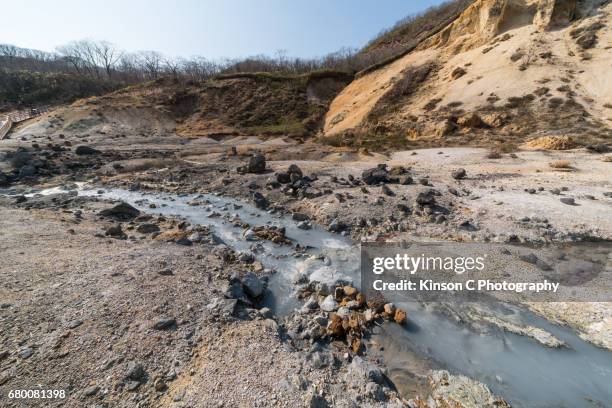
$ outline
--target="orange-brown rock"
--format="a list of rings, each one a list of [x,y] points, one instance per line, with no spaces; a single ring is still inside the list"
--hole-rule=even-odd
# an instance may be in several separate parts
[[[339,316],[337,314],[333,314],[327,327],[327,330],[329,334],[334,336],[339,337],[343,336],[345,333],[345,329],[343,323],[343,319]]]
[[[398,324],[404,324],[406,321],[407,315],[405,311],[401,309],[396,309],[394,316],[394,321]]]

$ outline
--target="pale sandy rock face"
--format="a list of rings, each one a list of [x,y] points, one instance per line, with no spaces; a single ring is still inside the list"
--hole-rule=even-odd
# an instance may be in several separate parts
[[[409,140],[437,139],[476,129],[522,137],[543,130],[568,132],[572,135],[602,134],[608,131],[612,121],[612,84],[604,73],[608,67],[610,51],[606,46],[612,32],[612,5],[596,0],[586,0],[579,3],[575,0],[477,0],[446,27],[423,42],[410,53],[378,69],[359,77],[346,87],[332,102],[325,118],[324,135],[333,136],[348,131],[381,134],[380,129],[404,133]],[[425,63],[433,67],[430,73],[418,81],[411,80]],[[486,126],[471,126],[475,121],[465,121],[465,126],[457,122],[477,113]],[[450,119],[454,124],[454,130],[444,123]],[[561,109],[563,122],[558,121]]]
[[[534,25],[540,29],[548,29],[567,25],[571,22],[576,12],[577,0],[540,0],[538,4],[538,9],[533,21]]]

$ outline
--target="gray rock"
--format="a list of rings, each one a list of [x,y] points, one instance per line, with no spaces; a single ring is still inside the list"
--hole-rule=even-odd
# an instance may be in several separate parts
[[[131,380],[139,382],[143,380],[146,375],[143,365],[137,362],[132,361],[128,363],[126,372],[125,377],[126,380]]]
[[[320,369],[328,366],[333,362],[333,358],[327,353],[316,351],[309,356],[310,361],[315,369]]]
[[[302,221],[297,224],[297,226],[298,228],[304,230],[310,230],[312,227],[311,223],[307,221]]]
[[[211,311],[215,311],[219,313],[228,316],[234,316],[237,310],[238,300],[236,299],[214,298],[212,302],[207,305],[207,309]]]
[[[228,286],[224,292],[224,296],[227,298],[232,299],[246,299],[246,295],[244,291],[243,287],[241,283],[236,281],[228,285]]]
[[[175,241],[176,244],[186,246],[190,246],[194,243],[191,240],[185,237],[181,237]]]
[[[415,200],[416,204],[422,206],[432,205],[436,203],[435,202],[434,192],[432,189],[429,189],[419,192]]]
[[[384,377],[382,371],[377,367],[373,364],[369,362],[358,356],[355,356],[352,361],[348,368],[347,377],[354,379],[359,380],[366,382],[373,382],[377,384],[382,384],[384,381]]]
[[[264,283],[256,275],[249,271],[242,280],[242,284],[246,293],[251,297],[256,298],[262,295],[264,290]]]
[[[388,196],[393,196],[396,194],[386,185],[382,185],[381,189],[382,193]]]
[[[98,393],[98,391],[101,389],[97,386],[89,386],[91,387],[87,387],[83,392],[85,396],[93,396]]]
[[[27,359],[31,357],[33,355],[33,351],[32,348],[28,347],[25,347],[18,351],[18,353],[19,357],[23,359]]]
[[[160,227],[155,224],[149,223],[143,223],[145,224],[141,224],[136,228],[137,232],[144,234],[148,234],[160,231]]]
[[[334,232],[340,232],[346,229],[346,225],[342,222],[337,219],[335,219],[329,224],[328,229],[329,231]]]
[[[176,319],[172,318],[162,318],[155,322],[153,326],[154,331],[155,330],[169,330],[176,327],[177,324]]]
[[[296,212],[292,213],[292,219],[296,221],[308,221],[309,219],[309,217],[305,214],[304,214]]]
[[[140,382],[136,381],[128,381],[126,384],[126,390],[132,392],[136,390],[140,385]]]
[[[281,184],[287,184],[291,182],[290,174],[285,172],[277,172],[276,174],[275,172],[276,181]]]
[[[454,179],[458,180],[463,179],[466,177],[467,173],[465,169],[461,168],[460,168],[452,171],[451,175]]]
[[[318,309],[319,305],[317,301],[315,296],[312,296],[306,301],[302,307],[302,311],[307,312]]]
[[[387,398],[382,387],[378,384],[374,382],[368,382],[365,387],[366,395],[367,395],[371,398],[377,401],[383,401]]]
[[[289,167],[287,172],[291,175],[291,174],[295,174],[301,178],[303,177],[303,173],[301,169],[295,164],[291,164]]]
[[[560,197],[560,202],[567,205],[576,205],[575,199],[570,197],[562,197],[561,199]]]
[[[121,224],[116,224],[106,229],[105,234],[106,236],[115,237],[121,237],[125,236],[124,232],[123,232]]]
[[[264,173],[266,166],[266,161],[264,156],[260,154],[255,154],[250,157],[247,165],[242,167],[238,169],[239,172],[246,173]]]
[[[244,252],[240,252],[237,257],[238,261],[248,264],[250,264],[254,262],[255,261],[255,257],[254,256],[251,252],[243,251]]]
[[[366,184],[370,185],[389,182],[388,172],[385,164],[380,164],[375,168],[368,169],[362,172],[362,179]]]
[[[400,177],[399,182],[402,185],[409,185],[414,183],[412,182],[414,182],[412,177],[408,175],[407,175]]]
[[[271,309],[264,307],[259,310],[260,315],[265,318],[268,319],[273,317],[273,315]]]
[[[338,304],[337,303],[333,296],[334,295],[328,295],[319,305],[320,309],[327,312],[331,312],[337,309]]]

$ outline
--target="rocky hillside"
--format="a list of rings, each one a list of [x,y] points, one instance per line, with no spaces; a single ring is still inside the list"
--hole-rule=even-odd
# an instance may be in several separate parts
[[[502,147],[519,143],[534,136],[557,135],[572,136],[576,141],[586,143],[611,137],[612,113],[612,82],[609,74],[612,37],[612,5],[607,1],[583,0],[476,0],[447,26],[420,42],[411,52],[379,68],[362,74],[334,99],[325,118],[324,139],[330,143],[364,146],[392,144],[406,147],[423,145],[498,144]]]
[[[348,74],[332,72],[317,72],[306,75],[285,77],[264,73],[240,74],[227,75],[200,83],[187,83],[164,79],[125,88],[103,96],[84,99],[58,109],[28,125],[23,131],[31,133],[58,134],[89,136],[94,135],[105,135],[109,138],[129,134],[157,137],[173,134],[185,138],[218,137],[233,135],[280,135],[301,138],[317,132],[322,128],[324,116],[331,101],[353,78]]]

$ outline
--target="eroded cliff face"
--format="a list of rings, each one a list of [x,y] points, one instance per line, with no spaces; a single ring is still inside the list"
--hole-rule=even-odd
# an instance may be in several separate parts
[[[610,125],[612,121],[612,81],[606,72],[609,67],[612,18],[612,6],[608,1],[586,0],[477,0],[443,30],[423,41],[415,50],[385,66],[354,81],[335,98],[325,118],[324,137],[343,137],[345,142],[359,134],[370,140],[393,136],[394,140],[405,139],[408,143],[443,144],[481,144],[496,138],[518,143],[535,133],[559,133],[580,135],[584,138],[610,137]]]
[[[480,0],[475,2],[469,7],[452,23],[443,30],[422,43],[419,49],[448,46],[455,52],[466,51],[474,47],[479,46],[489,41],[498,35],[515,28],[528,25],[532,25],[537,29],[542,31],[565,26],[571,22],[576,13],[577,0]]]

